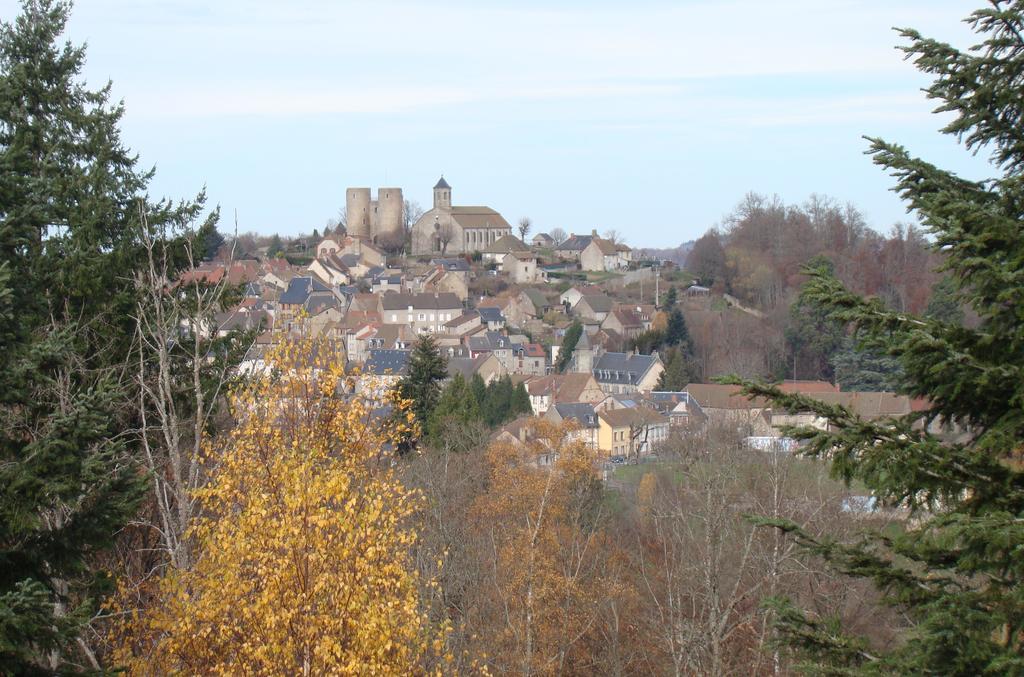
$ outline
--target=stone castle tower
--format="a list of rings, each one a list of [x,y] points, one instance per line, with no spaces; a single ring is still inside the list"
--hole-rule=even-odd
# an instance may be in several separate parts
[[[371,188],[349,188],[346,193],[347,234],[353,237],[376,242],[383,238],[404,238],[403,222],[404,204],[402,189],[395,187],[377,188],[377,200],[371,200]]]

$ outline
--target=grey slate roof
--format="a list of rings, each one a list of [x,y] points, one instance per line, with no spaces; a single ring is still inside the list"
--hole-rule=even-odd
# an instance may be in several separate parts
[[[493,307],[483,307],[477,309],[482,322],[486,323],[495,322],[499,322],[504,323],[506,319],[499,308]]]
[[[529,252],[529,248],[520,240],[514,236],[509,234],[501,237],[482,250],[483,253],[490,254],[506,254],[510,252]]]
[[[687,392],[683,391],[653,391],[649,394],[649,398],[662,410],[670,410],[681,403],[685,403],[687,410],[697,412],[703,415],[703,410],[697,400]]]
[[[237,310],[222,313],[218,313],[215,317],[220,331],[230,331],[238,329],[245,330],[249,330],[258,328],[263,324],[270,324],[270,319],[268,315],[265,311],[248,312],[240,312]]]
[[[593,294],[591,295],[584,295],[577,304],[577,307],[585,303],[595,312],[611,312],[613,306],[613,302],[611,298],[603,294]]]
[[[567,251],[582,252],[591,242],[594,236],[588,235],[574,235],[555,247],[555,251]]]
[[[308,296],[303,306],[310,316],[314,316],[330,308],[340,309],[341,305],[333,294],[329,292],[314,292]]]
[[[469,337],[467,344],[470,349],[475,352],[483,352],[496,350],[511,349],[513,345],[509,337],[494,331],[488,331],[477,335]]]
[[[522,289],[522,292],[530,301],[534,306],[536,310],[542,310],[551,306],[544,295],[539,290],[532,288]]]
[[[304,304],[311,292],[321,291],[330,292],[328,287],[311,277],[295,277],[290,280],[287,288],[278,301],[282,304],[288,304],[299,305]]]
[[[463,258],[435,258],[430,261],[431,266],[442,266],[447,271],[453,271],[466,272],[470,270],[470,264]]]
[[[599,357],[593,367],[593,373],[596,380],[602,384],[626,384],[635,386],[657,361],[657,356],[627,353],[605,352]]]
[[[440,178],[434,188],[435,189],[450,189],[451,187],[446,181],[442,174]]]
[[[459,373],[467,380],[471,379],[483,363],[490,357],[486,355],[480,355],[475,358],[465,357],[448,357],[447,368],[449,376],[454,376]]]
[[[438,294],[424,293],[415,294],[403,293],[388,293],[381,296],[381,306],[384,311],[399,310],[405,310],[410,306],[416,310],[431,309],[462,309],[462,303],[455,294],[447,292]]]
[[[378,375],[390,374],[395,375],[402,375],[406,373],[411,352],[407,350],[375,349],[369,351],[370,355],[363,367],[363,373],[367,374]]]
[[[554,406],[562,420],[573,420],[579,423],[582,427],[589,428],[598,428],[597,416],[592,403],[555,403]]]

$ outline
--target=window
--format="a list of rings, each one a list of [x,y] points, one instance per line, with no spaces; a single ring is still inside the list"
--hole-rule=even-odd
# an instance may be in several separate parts
[[[393,322],[397,322],[397,314],[393,313],[391,315],[391,321]]]
[[[425,319],[425,314],[423,313],[419,313],[418,316],[418,320],[420,321],[424,321]]]

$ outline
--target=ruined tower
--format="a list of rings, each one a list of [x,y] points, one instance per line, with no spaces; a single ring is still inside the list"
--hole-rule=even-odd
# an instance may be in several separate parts
[[[371,238],[375,242],[382,238],[400,238],[404,236],[403,223],[404,204],[402,189],[397,187],[378,188],[375,209],[376,218],[371,221]]]
[[[347,233],[352,237],[373,241],[377,241],[380,237],[402,237],[403,231],[404,203],[402,189],[397,187],[378,188],[376,200],[371,200],[371,188],[349,188],[346,192]]]
[[[371,223],[373,212],[370,188],[348,188],[346,192],[346,229],[349,236],[365,239],[370,239],[372,235],[371,230]]]

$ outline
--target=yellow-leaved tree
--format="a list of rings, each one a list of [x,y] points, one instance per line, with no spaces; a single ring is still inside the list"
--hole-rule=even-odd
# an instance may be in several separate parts
[[[606,622],[607,616],[627,603],[628,593],[610,573],[614,567],[608,555],[614,548],[604,527],[602,491],[595,464],[595,455],[573,433],[573,428],[535,420],[531,442],[498,441],[487,450],[491,476],[487,492],[476,501],[471,514],[483,543],[482,562],[487,580],[479,592],[481,597],[470,620],[478,633],[485,634],[480,649],[495,672],[525,674],[588,674],[598,671],[596,656],[618,640],[617,631]]]
[[[267,356],[268,369],[232,395],[231,404],[238,424],[222,438],[206,445],[207,484],[195,494],[199,516],[191,530],[198,556],[190,570],[170,570],[162,577],[155,604],[130,616],[120,658],[133,672],[144,674],[421,674],[440,664],[445,629],[432,628],[419,603],[420,584],[408,559],[416,534],[409,522],[419,499],[396,478],[391,467],[393,445],[413,424],[412,414],[402,415],[407,403],[391,401],[400,415],[380,416],[363,399],[346,393],[351,387],[329,343],[296,338],[282,343]]]

